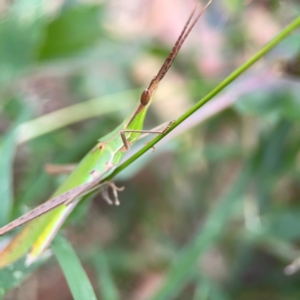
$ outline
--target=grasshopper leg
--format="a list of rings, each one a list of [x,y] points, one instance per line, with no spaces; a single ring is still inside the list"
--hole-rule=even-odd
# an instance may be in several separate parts
[[[175,121],[173,120],[174,121],[170,121],[168,125],[162,130],[156,130],[156,128],[155,128],[152,130],[131,130],[129,129],[121,130],[120,133],[124,146],[124,147],[127,152],[130,148],[130,144],[126,137],[125,133],[140,133],[144,134],[141,136],[143,137],[149,134],[165,134],[170,128]]]
[[[124,187],[118,187],[112,182],[108,182],[110,181],[106,182],[105,181],[106,186],[107,187],[103,190],[102,195],[104,199],[107,203],[111,205],[115,204],[116,206],[120,205],[120,202],[118,196],[118,192],[124,190]],[[112,190],[113,196],[113,200],[111,200],[111,199],[108,192],[108,188],[109,186]]]
[[[61,164],[63,165],[57,164],[46,164],[44,167],[45,172],[50,175],[56,175],[70,173],[77,167],[77,164]]]

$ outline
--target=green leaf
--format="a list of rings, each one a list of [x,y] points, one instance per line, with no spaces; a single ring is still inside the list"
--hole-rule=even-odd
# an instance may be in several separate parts
[[[54,240],[52,244],[52,248],[68,283],[74,299],[77,300],[83,300],[81,299],[90,300],[97,299],[92,286],[75,252],[72,247],[62,235],[58,234]]]
[[[98,41],[101,34],[99,23],[100,6],[81,6],[77,7],[73,7],[67,11],[63,11],[58,17],[48,24],[45,34],[46,37],[43,44],[40,49],[39,54],[39,60],[45,60],[63,58],[77,53],[86,49]]]

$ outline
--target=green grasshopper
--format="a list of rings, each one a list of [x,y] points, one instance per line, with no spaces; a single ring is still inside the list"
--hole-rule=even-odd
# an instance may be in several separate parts
[[[124,155],[137,140],[145,133],[164,134],[169,130],[172,122],[162,131],[147,131],[143,130],[144,120],[148,109],[152,101],[155,92],[160,82],[167,73],[184,42],[202,14],[210,4],[211,0],[196,14],[198,5],[193,10],[170,53],[155,77],[151,81],[149,85],[143,92],[140,98],[140,102],[130,117],[123,122],[113,131],[100,139],[93,149],[84,157],[76,168],[54,194],[52,199],[51,199],[8,224],[0,229],[0,236],[8,232],[19,226],[29,222],[5,248],[0,254],[0,267],[5,267],[20,258],[31,249],[27,257],[26,263],[28,264],[36,260],[40,255],[50,244],[59,229],[67,217],[72,211],[84,196],[101,187],[105,184],[99,184],[103,176],[111,172],[115,166],[117,166]],[[116,200],[116,204],[118,204],[117,195],[118,188],[111,183],[105,182],[112,187]]]

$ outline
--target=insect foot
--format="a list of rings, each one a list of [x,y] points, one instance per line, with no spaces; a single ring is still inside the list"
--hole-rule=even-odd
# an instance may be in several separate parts
[[[102,195],[104,199],[109,205],[113,205],[114,204],[117,206],[121,205],[118,197],[118,193],[119,191],[123,191],[125,187],[118,187],[112,182],[108,182],[110,181],[106,182],[105,181],[106,187],[103,189],[102,194]],[[108,191],[109,186],[112,190],[113,195],[113,199],[112,201],[109,195],[109,189]]]
[[[44,170],[47,174],[52,175],[68,174],[72,172],[78,166],[75,164],[65,164],[61,165],[55,164],[45,164],[44,169]]]
[[[176,121],[177,120],[174,120],[170,121],[166,128],[162,131],[162,134],[165,134]]]

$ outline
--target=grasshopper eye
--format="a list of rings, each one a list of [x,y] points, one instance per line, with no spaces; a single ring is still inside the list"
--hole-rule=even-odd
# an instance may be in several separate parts
[[[151,95],[150,94],[149,90],[147,89],[145,89],[141,95],[140,102],[142,106],[146,106],[149,103]]]

